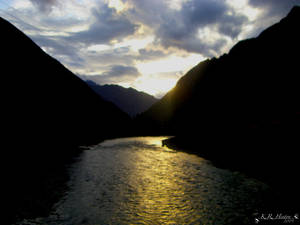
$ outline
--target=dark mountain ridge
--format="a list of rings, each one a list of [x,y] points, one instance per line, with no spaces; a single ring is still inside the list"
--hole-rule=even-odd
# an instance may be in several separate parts
[[[99,95],[104,99],[113,103],[117,106],[123,111],[132,117],[134,117],[139,114],[145,111],[157,101],[158,99],[146,93],[138,91],[132,88],[125,88],[121,86],[117,85],[100,85],[90,80],[86,80],[86,83]]]
[[[80,79],[56,60],[40,49],[33,41],[4,19],[0,18],[1,42],[0,62],[1,66],[1,128],[2,140],[1,144],[2,162],[6,175],[2,181],[7,193],[8,201],[5,207],[9,212],[5,215],[9,217],[18,212],[24,213],[24,208],[28,209],[36,207],[38,211],[48,207],[40,198],[35,202],[33,197],[38,193],[42,199],[56,194],[48,189],[51,184],[47,185],[44,177],[57,170],[55,177],[60,176],[61,170],[56,169],[63,167],[65,161],[77,152],[79,146],[98,142],[103,139],[123,135],[128,132],[130,118],[113,104],[105,101],[89,88],[87,84]],[[45,194],[41,189],[46,188]],[[5,224],[5,217],[1,220]]]
[[[229,53],[217,58],[209,59],[200,63],[179,80],[176,86],[161,99],[142,115],[141,119],[150,120],[156,124],[154,129],[163,126],[173,132],[178,133],[184,128],[190,127],[189,121],[196,126],[195,122],[206,129],[226,129],[236,127],[245,128],[278,124],[280,119],[282,125],[288,123],[287,113],[294,118],[299,114],[299,104],[296,104],[299,93],[299,71],[297,63],[298,59],[293,53],[299,52],[299,34],[298,29],[300,16],[299,7],[295,7],[281,22],[267,29],[256,38],[241,41],[232,48]],[[292,120],[289,125],[294,126],[296,121]]]
[[[1,18],[0,23],[1,29],[5,35],[0,36],[3,44],[1,51],[1,66],[3,83],[11,86],[1,89],[8,92],[5,99],[5,103],[10,104],[8,116],[12,117],[12,113],[18,115],[13,119],[27,118],[21,114],[25,113],[29,118],[45,119],[43,122],[55,127],[52,122],[56,122],[57,117],[64,121],[59,128],[65,127],[70,132],[78,137],[84,137],[81,139],[71,138],[79,143],[89,135],[85,135],[86,130],[80,134],[80,128],[86,128],[91,127],[91,122],[102,125],[106,130],[100,130],[101,135],[97,134],[98,137],[111,136],[110,122],[115,126],[119,122],[129,120],[127,116],[111,103],[105,101],[90,89],[87,84],[80,79],[56,60],[44,52],[33,42],[20,31]],[[118,118],[116,122],[110,121],[107,124],[105,117]],[[77,127],[76,131],[67,127],[72,126]],[[22,109],[13,111],[11,107]],[[37,121],[32,121],[34,126]],[[49,118],[44,118],[46,114]],[[65,132],[63,136],[67,136]],[[50,123],[46,119],[51,121]]]
[[[299,97],[300,99],[300,72],[299,68],[300,36],[298,29],[300,22],[300,7],[294,7],[288,15],[278,23],[263,31],[258,37],[238,42],[227,54],[201,62],[178,81],[177,85],[159,101],[137,119],[138,126],[143,132],[145,127],[153,132],[175,134],[176,138],[163,142],[168,145],[180,149],[188,149],[202,156],[213,160],[218,165],[240,170],[266,181],[282,191],[287,199],[296,202],[298,198],[292,197],[299,191],[299,186],[294,178],[299,170],[299,164],[297,155],[299,151],[300,111]],[[284,181],[278,177],[285,177]]]

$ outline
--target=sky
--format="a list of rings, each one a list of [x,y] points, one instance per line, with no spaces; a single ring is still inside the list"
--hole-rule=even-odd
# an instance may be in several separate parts
[[[140,91],[144,91],[157,97],[161,97],[176,84],[177,80],[191,68],[207,58],[216,57],[228,52],[230,48],[240,40],[257,36],[264,29],[277,22],[287,14],[294,5],[300,5],[300,0],[0,0],[0,16],[9,21],[16,26],[37,43],[45,51],[58,60],[74,73],[84,79],[89,79],[101,84],[117,84],[127,87],[132,87]]]

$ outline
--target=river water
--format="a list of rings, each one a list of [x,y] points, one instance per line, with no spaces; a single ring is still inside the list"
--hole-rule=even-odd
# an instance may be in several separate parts
[[[55,206],[50,216],[46,218],[39,218],[29,221],[23,221],[24,224],[41,224],[56,225],[60,224],[73,225],[84,224],[88,225],[107,224],[246,224],[254,222],[253,214],[264,204],[263,200],[268,191],[268,186],[258,181],[245,176],[239,173],[217,168],[208,161],[198,156],[172,150],[162,146],[161,141],[166,137],[139,137],[135,138],[124,138],[105,141],[83,152],[79,159],[69,169],[71,179],[68,183],[68,190],[63,198]]]

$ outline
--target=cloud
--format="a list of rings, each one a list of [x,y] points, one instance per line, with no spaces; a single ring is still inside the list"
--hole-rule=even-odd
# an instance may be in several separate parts
[[[298,0],[248,0],[249,7],[250,6],[261,11],[260,15],[255,19],[252,30],[248,32],[247,36],[251,37],[255,37],[256,36],[262,31],[273,24],[277,22],[288,14],[292,7],[296,5],[300,5],[300,1]]]
[[[280,17],[280,18],[284,16],[290,11],[292,7],[296,5],[300,5],[300,4],[299,0],[248,0],[249,4],[254,7],[261,8],[265,10],[265,14],[267,14],[263,16],[273,16]]]
[[[140,74],[136,68],[135,67],[119,65],[115,65],[111,67],[109,71],[103,73],[102,76],[117,77],[121,77],[125,76],[136,77],[140,75]]]
[[[126,83],[131,82],[138,78],[140,76],[141,76],[140,72],[135,67],[131,66],[117,65],[113,65],[108,70],[104,72],[100,75],[89,76],[79,75],[82,79],[87,80],[91,80],[99,84],[107,84]]]
[[[146,82],[147,75],[156,76],[151,78],[154,84],[160,78],[166,81],[176,74],[174,81],[183,74],[168,71],[186,71],[184,65],[193,65],[196,60],[200,61],[204,58],[218,56],[226,51],[236,42],[240,39],[256,36],[259,32],[285,16],[294,4],[299,4],[299,0],[198,0],[121,0],[125,7],[117,10],[106,0],[89,0],[81,1],[67,0],[63,1],[55,0],[15,0],[13,7],[6,10],[10,15],[10,21],[15,21],[16,24],[45,50],[63,63],[76,73],[90,75],[101,74],[97,76],[90,76],[102,83],[117,83],[134,85],[138,80]]]
[[[155,40],[157,44],[167,48],[175,48],[189,52],[199,53],[207,57],[210,57],[220,53],[224,46],[228,43],[228,39],[234,39],[241,33],[243,25],[249,21],[246,16],[237,13],[223,0],[196,0],[182,1],[179,9],[169,8],[166,1],[162,1],[154,0],[150,2],[145,0],[125,0],[134,6],[134,9],[130,13],[136,21],[138,21],[151,28],[156,38]],[[202,30],[206,28],[210,28],[210,34],[205,36],[199,37],[199,30]]]
[[[47,17],[44,17],[40,18],[40,20],[41,25],[44,25],[47,29],[52,31],[54,32],[61,31],[67,34],[67,31],[75,28],[80,29],[84,29],[80,27],[84,27],[86,26],[85,21],[80,20],[79,18],[67,17]]]
[[[227,12],[228,8],[227,4],[223,1],[215,0],[190,0],[192,1],[188,1],[182,5],[181,14],[183,15],[183,19],[185,22],[185,24],[190,24],[189,28],[193,28],[192,27],[196,28],[200,26],[207,26],[207,25],[216,23],[220,21],[225,13]]]
[[[134,60],[136,59],[136,55],[132,53],[129,49],[125,47],[120,47],[122,48],[113,48],[108,50],[97,52],[99,51],[89,51],[83,50],[83,53],[89,63],[90,67],[94,67],[95,68],[99,67],[99,65],[105,66],[106,67],[110,65],[125,65],[130,66],[134,64]]]
[[[47,37],[40,35],[33,35],[31,38],[49,54],[61,61],[72,67],[77,68],[83,67],[86,66],[85,56],[80,55],[80,47],[75,45],[75,46],[58,37]]]
[[[46,48],[47,48],[57,55],[74,55],[79,50],[75,47],[77,46],[69,46],[68,43],[58,37],[50,37],[39,35],[34,35],[33,34],[32,39],[39,44],[39,46]]]
[[[218,31],[222,34],[223,34],[232,39],[234,39],[241,33],[243,29],[243,25],[247,23],[248,21],[247,17],[243,15],[238,14],[231,10],[230,11],[230,15],[226,14],[223,15],[218,24]]]
[[[66,57],[70,60],[76,61],[80,58],[79,53],[94,65],[97,63],[112,64],[133,65],[133,60],[144,61],[158,59],[183,50],[188,53],[199,53],[205,57],[212,57],[222,53],[224,46],[229,45],[231,39],[236,38],[242,30],[243,25],[247,22],[247,18],[237,13],[223,0],[200,0],[178,1],[178,8],[169,7],[169,1],[165,0],[123,0],[129,7],[122,11],[118,11],[114,8],[109,7],[107,2],[97,2],[97,4],[89,4],[88,9],[84,9],[85,13],[90,12],[89,16],[77,16],[80,5],[71,7],[70,1],[66,1],[60,11],[62,15],[65,9],[69,16],[71,12],[76,17],[62,16],[55,17],[53,13],[46,17],[41,14],[38,18],[41,24],[51,32],[47,41],[47,33],[43,33],[43,37],[39,33],[35,39],[41,45],[48,48],[55,54]],[[110,45],[113,49],[112,41],[119,43],[134,35],[138,35],[141,38],[151,35],[155,37],[153,43],[143,49],[138,49],[135,53],[129,48],[117,48],[112,51],[100,52],[89,52],[84,49],[90,46],[100,44]],[[29,0],[43,12],[48,11],[58,4],[58,0]],[[138,33],[139,29],[144,27],[146,32],[144,34]],[[54,34],[59,30],[67,34]],[[198,34],[205,30],[205,35]],[[73,52],[71,45],[75,47]],[[55,47],[54,41],[58,42]],[[44,42],[41,38],[45,37]],[[66,48],[66,50],[59,49]]]
[[[59,3],[58,4],[58,0],[30,0],[34,6],[35,5],[40,11],[45,12],[50,12],[55,5],[56,7]]]
[[[169,55],[165,53],[165,52],[161,50],[157,50],[144,48],[143,49],[139,49],[139,55],[135,58],[138,60],[143,61],[147,61],[156,59],[163,58]]]
[[[99,9],[93,8],[91,11],[94,21],[90,26],[88,30],[83,31],[74,33],[70,33],[69,40],[74,41],[81,42],[87,44],[87,45],[108,43],[113,40],[117,40],[120,41],[126,37],[135,33],[139,26],[133,23],[127,18],[125,14],[119,13],[113,8],[111,8],[104,4]]]

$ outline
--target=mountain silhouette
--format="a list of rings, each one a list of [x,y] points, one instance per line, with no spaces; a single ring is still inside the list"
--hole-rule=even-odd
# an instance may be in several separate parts
[[[72,73],[56,60],[48,55],[20,31],[6,21],[2,19],[0,21],[0,28],[3,34],[1,36],[1,61],[3,92],[2,112],[6,115],[2,117],[5,121],[7,125],[7,133],[12,132],[11,136],[15,139],[19,138],[23,140],[25,144],[42,143],[47,143],[50,145],[58,141],[59,144],[70,146],[78,146],[94,140],[114,136],[121,131],[122,124],[129,122],[129,117],[112,104],[104,100],[91,90],[88,85]]]
[[[17,211],[16,207],[20,207],[21,197],[23,192],[35,190],[39,191],[39,182],[46,172],[54,170],[73,154],[79,146],[94,143],[104,139],[122,135],[127,132],[131,118],[111,103],[104,100],[98,95],[83,81],[76,76],[55,59],[48,55],[28,37],[10,23],[0,17],[1,45],[0,59],[1,65],[1,129],[2,137],[1,141],[2,165],[5,165],[6,177],[3,181],[3,185],[11,193],[8,197],[12,207],[11,211]],[[34,204],[29,202],[30,207]],[[41,204],[40,208],[45,207]]]
[[[132,88],[125,88],[121,86],[117,85],[100,85],[90,80],[86,80],[86,83],[99,95],[104,99],[113,103],[117,106],[123,111],[132,117],[134,117],[139,114],[145,111],[157,101],[158,99],[146,93],[138,91]]]
[[[232,48],[229,53],[217,58],[209,59],[200,63],[179,80],[174,88],[142,115],[144,119],[149,121],[157,127],[164,127],[178,134],[193,126],[203,127],[212,131],[216,129],[227,130],[231,128],[244,128],[283,125],[298,126],[299,106],[296,102],[299,96],[299,71],[296,54],[299,50],[299,33],[296,29],[299,25],[299,7],[294,7],[286,18],[262,32],[258,37],[241,41]]]
[[[185,147],[222,165],[238,168],[261,177],[265,180],[278,184],[282,181],[276,178],[281,176],[289,180],[289,187],[300,187],[295,184],[293,177],[299,169],[296,155],[299,149],[300,107],[299,101],[300,95],[300,72],[299,68],[300,36],[298,29],[300,22],[300,7],[294,7],[284,19],[265,30],[257,37],[238,42],[228,53],[216,58],[208,59],[198,64],[179,80],[174,88],[137,119],[137,124],[141,131],[146,129],[158,134],[163,132],[176,135],[174,139],[164,142],[170,146]]]

